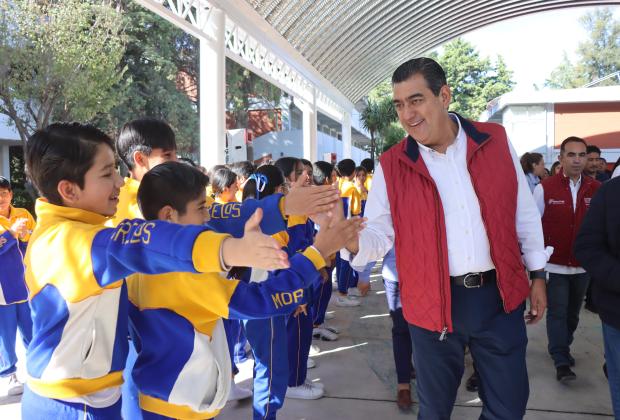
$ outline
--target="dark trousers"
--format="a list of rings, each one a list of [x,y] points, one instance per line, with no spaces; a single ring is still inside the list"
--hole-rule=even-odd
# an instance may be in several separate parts
[[[17,330],[19,329],[23,345],[27,348],[32,338],[32,321],[28,302],[5,305],[0,305],[0,377],[10,375],[16,371],[17,356],[16,353],[16,340]]]
[[[443,341],[439,340],[440,334],[410,324],[414,363],[416,368],[419,411],[418,418],[424,420],[449,420],[464,371],[464,348],[468,345],[480,376],[479,394],[483,404],[481,419],[514,420],[523,418],[529,394],[529,384],[525,357],[527,340],[524,318],[524,304],[509,314],[505,314],[496,284],[490,283],[482,287],[470,289],[460,286],[451,286],[452,305],[451,309],[454,332],[448,333]]]
[[[331,280],[333,268],[327,268],[328,278],[327,282],[320,281],[314,282],[312,287],[313,293],[313,301],[311,307],[313,323],[316,326],[323,325],[325,318],[325,316],[332,293],[332,287]]]
[[[340,254],[339,251],[336,255],[336,275],[337,279],[338,291],[343,294],[347,294],[349,288],[356,287],[357,285],[359,274],[350,266],[349,262],[340,258]]]
[[[412,346],[410,333],[408,324],[404,318],[400,301],[399,287],[398,282],[384,280],[384,284],[389,310],[390,316],[392,320],[392,335],[393,353],[398,383],[401,384],[409,384],[411,381],[411,375],[413,370],[412,357]]]
[[[288,362],[289,369],[288,386],[293,387],[299,386],[305,384],[307,373],[307,364],[312,341],[313,323],[311,313],[307,310],[307,315],[302,312],[295,316],[292,314],[288,316],[286,328],[287,332]]]
[[[589,277],[588,273],[568,275],[549,273],[549,280],[547,286],[547,298],[548,302],[547,319],[548,350],[556,367],[570,365],[570,346],[573,341],[573,335],[578,325],[580,312],[589,282]]]

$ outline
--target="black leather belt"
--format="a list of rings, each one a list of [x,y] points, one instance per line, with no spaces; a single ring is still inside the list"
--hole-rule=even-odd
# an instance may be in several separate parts
[[[453,285],[460,286],[467,288],[478,288],[482,286],[487,283],[496,283],[496,270],[490,270],[485,272],[470,273],[460,276],[450,277],[451,282]]]

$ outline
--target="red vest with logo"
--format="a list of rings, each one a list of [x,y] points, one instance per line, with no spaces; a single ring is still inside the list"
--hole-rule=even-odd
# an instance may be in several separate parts
[[[550,263],[574,267],[580,266],[573,253],[573,245],[578,231],[586,212],[589,207],[591,199],[600,186],[600,182],[588,176],[582,175],[580,187],[577,194],[577,202],[574,210],[569,178],[561,171],[559,173],[542,181],[544,192],[544,198],[545,208],[542,220],[545,241],[545,245],[554,247],[554,251],[549,261]]]
[[[409,323],[433,331],[452,330],[450,285],[446,229],[442,202],[435,183],[419,153],[418,145],[413,138],[409,136],[381,156],[380,162],[384,173],[394,229],[396,258],[404,316]],[[506,313],[520,306],[529,294],[529,283],[522,260],[516,230],[516,217],[518,185],[515,167],[510,152],[504,128],[497,124],[473,122],[458,117],[467,136],[467,164],[473,186],[479,201],[482,217],[489,239],[491,256],[497,272],[498,287]]]

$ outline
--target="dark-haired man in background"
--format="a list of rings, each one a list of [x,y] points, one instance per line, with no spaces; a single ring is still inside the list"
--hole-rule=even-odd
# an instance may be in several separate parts
[[[410,326],[417,377],[420,419],[449,419],[464,370],[464,348],[469,345],[480,376],[479,394],[484,404],[481,418],[522,419],[530,392],[525,358],[527,339],[524,319],[525,301],[529,294],[531,302],[530,312],[526,316],[529,323],[539,322],[544,313],[546,305],[544,268],[546,260],[540,217],[517,156],[500,125],[471,121],[448,111],[451,93],[442,67],[430,58],[417,58],[398,66],[392,77],[393,99],[400,121],[409,136],[381,156],[366,207],[367,227],[361,233],[359,240],[347,245],[353,267],[360,267],[383,256],[394,244],[399,275],[403,313]],[[533,279],[530,285],[526,273],[526,267]]]

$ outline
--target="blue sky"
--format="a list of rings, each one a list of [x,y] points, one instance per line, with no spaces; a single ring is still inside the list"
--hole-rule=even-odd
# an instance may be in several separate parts
[[[531,90],[535,84],[542,88],[545,80],[556,66],[561,62],[564,50],[568,53],[569,58],[574,58],[576,49],[579,42],[587,39],[587,34],[578,21],[579,17],[595,8],[572,8],[530,15],[501,22],[479,29],[461,37],[474,44],[482,56],[494,57],[499,54],[503,56],[508,66],[514,73],[514,79],[517,83],[515,90]],[[613,6],[616,19],[620,19],[620,7]]]

